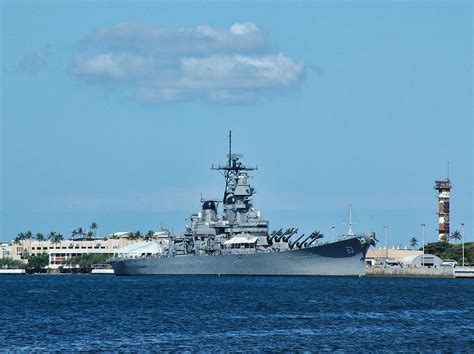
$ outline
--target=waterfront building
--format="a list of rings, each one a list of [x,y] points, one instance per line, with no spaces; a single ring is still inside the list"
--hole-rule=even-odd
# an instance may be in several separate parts
[[[366,257],[366,263],[369,265],[382,264],[385,260],[394,263],[399,263],[403,258],[413,256],[421,255],[424,253],[418,250],[404,249],[397,248],[387,249],[381,247],[377,248],[370,247],[368,251]]]
[[[407,256],[402,259],[401,260],[401,264],[403,264],[403,266],[416,267],[439,267],[443,265],[443,260],[435,255],[429,254],[420,254],[416,255],[413,255]]]
[[[9,243],[5,241],[0,241],[0,259],[8,257],[10,254],[8,249],[9,247]]]
[[[66,264],[66,262],[72,258],[85,254],[98,254],[113,255],[119,249],[139,241],[141,239],[132,239],[128,237],[128,233],[121,232],[119,237],[118,233],[112,234],[108,237],[104,238],[73,240],[65,240],[55,243],[50,241],[24,240],[20,243],[14,242],[8,243],[4,242],[1,245],[0,257],[10,257],[16,260],[25,260],[30,256],[35,256],[46,253],[49,255],[49,268],[57,268]]]

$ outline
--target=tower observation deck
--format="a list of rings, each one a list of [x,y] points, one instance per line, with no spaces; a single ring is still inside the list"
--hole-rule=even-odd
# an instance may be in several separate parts
[[[434,189],[438,191],[438,237],[439,241],[444,241],[449,242],[450,232],[450,194],[452,186],[449,178],[444,179],[440,179],[435,181]]]

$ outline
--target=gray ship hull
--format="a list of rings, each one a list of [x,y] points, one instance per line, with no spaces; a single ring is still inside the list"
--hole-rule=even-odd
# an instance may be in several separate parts
[[[371,241],[369,237],[360,236],[328,244],[301,249],[275,252],[234,255],[221,255],[199,256],[191,255],[168,257],[167,256],[131,259],[116,259],[110,261],[116,275],[286,275],[322,275],[353,276],[362,274],[365,267],[365,256]]]

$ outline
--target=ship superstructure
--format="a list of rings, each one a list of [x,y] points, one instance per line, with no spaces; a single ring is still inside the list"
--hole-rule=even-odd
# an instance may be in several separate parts
[[[316,230],[307,234],[299,233],[297,228],[280,229],[269,233],[268,221],[263,219],[253,206],[252,200],[255,190],[249,183],[249,173],[257,168],[244,165],[241,161],[242,155],[232,153],[232,137],[229,131],[229,148],[226,165],[211,166],[211,170],[218,170],[225,178],[225,187],[222,200],[201,199],[201,211],[190,216],[190,223],[182,234],[176,235],[169,232],[168,237],[147,243],[140,243],[135,250],[118,251],[111,263],[117,275],[150,274],[220,274],[285,275],[357,275],[363,271],[365,255],[369,246],[375,242],[375,234],[355,235],[352,231],[344,238],[332,243],[321,243],[322,234]]]

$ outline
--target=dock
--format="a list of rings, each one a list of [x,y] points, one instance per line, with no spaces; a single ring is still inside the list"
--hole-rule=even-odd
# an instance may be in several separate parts
[[[454,276],[457,278],[470,278],[474,279],[474,267],[457,267],[455,268],[454,269]]]
[[[26,274],[26,273],[25,269],[0,269],[0,275],[22,275]]]
[[[105,274],[114,275],[114,270],[112,269],[92,269],[91,274],[96,275],[103,275]]]
[[[370,277],[403,277],[426,278],[470,278],[474,279],[474,267],[433,267],[367,267],[363,276]]]

